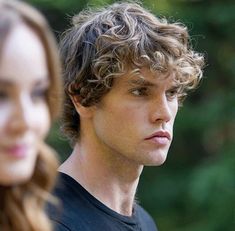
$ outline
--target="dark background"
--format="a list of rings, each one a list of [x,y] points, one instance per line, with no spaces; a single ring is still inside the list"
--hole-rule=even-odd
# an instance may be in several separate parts
[[[160,16],[164,15],[171,21],[181,21],[188,26],[192,39],[192,43],[195,49],[205,54],[207,65],[202,83],[198,89],[188,97],[179,112],[176,120],[174,133],[175,137],[166,162],[162,167],[146,167],[141,178],[137,196],[142,205],[148,210],[157,222],[160,231],[235,231],[235,121],[235,1],[228,0],[146,0],[142,4],[155,14]],[[58,38],[62,31],[69,27],[71,16],[77,13],[88,4],[92,6],[98,6],[115,1],[101,0],[92,1],[80,0],[32,0],[28,1],[44,13],[49,21],[53,30]],[[58,152],[62,161],[68,156],[71,151],[65,139],[59,134],[58,125],[54,125],[47,142],[52,145]]]

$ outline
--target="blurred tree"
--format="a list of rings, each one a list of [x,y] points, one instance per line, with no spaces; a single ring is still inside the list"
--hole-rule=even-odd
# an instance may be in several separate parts
[[[49,21],[52,28],[57,36],[61,34],[65,29],[66,28],[68,28],[70,24],[70,20],[72,16],[80,11],[84,8],[88,1],[84,0],[78,0],[80,1],[72,0],[55,0],[57,1],[49,0],[29,0],[26,2],[28,2],[32,4],[36,7],[42,12],[44,13]]]

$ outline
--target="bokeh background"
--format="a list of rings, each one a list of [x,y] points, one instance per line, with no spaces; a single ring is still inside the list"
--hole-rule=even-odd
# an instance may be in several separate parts
[[[192,44],[196,50],[205,54],[207,64],[204,75],[204,79],[199,88],[188,97],[179,112],[175,125],[175,137],[166,163],[160,167],[146,167],[141,177],[140,183],[136,197],[155,219],[160,231],[235,231],[235,225],[235,0],[143,0],[143,5],[157,15],[166,17],[171,21],[179,21],[186,24],[192,37]],[[58,38],[63,31],[70,26],[70,18],[88,5],[93,6],[100,6],[115,1],[103,0],[27,0],[45,14],[49,21],[53,30]],[[57,123],[53,128],[48,138],[48,143],[52,145],[58,152],[62,161],[68,156],[71,150],[67,142],[59,132]]]

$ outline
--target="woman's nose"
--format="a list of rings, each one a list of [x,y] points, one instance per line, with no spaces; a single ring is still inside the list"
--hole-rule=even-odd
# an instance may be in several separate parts
[[[11,125],[10,126],[12,131],[16,133],[23,133],[30,128],[30,127],[32,123],[32,118],[33,116],[31,108],[32,106],[28,96],[22,95],[15,101],[13,111],[12,118],[10,122]]]

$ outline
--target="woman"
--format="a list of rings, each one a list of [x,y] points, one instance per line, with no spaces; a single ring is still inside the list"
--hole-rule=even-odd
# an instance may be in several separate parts
[[[45,202],[52,199],[49,193],[53,185],[56,176],[57,160],[53,152],[43,141],[50,127],[51,122],[57,115],[59,111],[60,101],[60,95],[59,60],[55,40],[45,20],[39,12],[26,4],[21,2],[10,0],[0,0],[0,230],[5,231],[47,231],[51,230],[51,226],[44,211]]]

